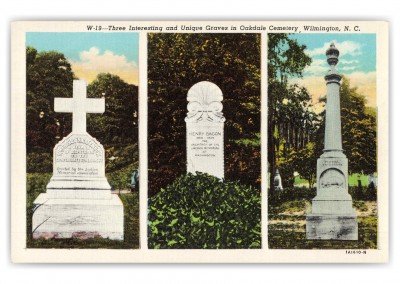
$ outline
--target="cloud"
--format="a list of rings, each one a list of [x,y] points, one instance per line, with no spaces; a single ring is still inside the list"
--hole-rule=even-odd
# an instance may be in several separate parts
[[[355,60],[343,60],[343,59],[338,62],[341,64],[347,65],[351,64],[355,64],[359,63],[359,60],[353,59]]]
[[[82,51],[80,54],[80,61],[75,61],[71,60],[71,65],[74,72],[77,77],[83,79],[87,80],[89,82],[93,81],[99,73],[110,73],[118,76],[128,83],[138,85],[138,68],[137,63],[133,61],[129,61],[124,55],[118,55],[111,51],[107,50],[102,54],[97,47],[92,47],[88,50]]]
[[[362,95],[367,99],[367,106],[376,107],[376,72],[354,72],[345,76],[350,79],[350,87],[357,87],[357,92]],[[326,86],[324,78],[320,76],[309,76],[301,79],[297,78],[290,82],[292,83],[296,83],[307,88],[312,98],[312,101],[314,106],[314,110],[318,113],[323,110],[323,105],[319,101],[320,98],[326,95]]]
[[[307,75],[319,75],[324,74],[328,71],[329,67],[325,59],[313,59],[313,60],[310,66],[307,66],[304,70],[304,74]]]
[[[353,56],[358,56],[362,54],[362,46],[360,43],[352,41],[348,41],[338,42],[335,40],[332,41],[335,43],[336,48],[338,48],[340,52],[340,56],[350,55]],[[321,47],[309,50],[306,50],[306,53],[310,56],[326,55],[325,54],[326,50],[327,50],[332,42],[325,42],[323,46]]]
[[[329,48],[330,43],[324,43],[324,47],[314,49],[310,51],[306,51],[309,55],[314,53],[314,57],[310,66],[307,66],[304,70],[304,74],[307,76],[324,76],[328,70],[329,66],[325,58],[325,52],[327,48]],[[359,60],[355,59],[340,59],[338,64],[338,68],[339,72],[343,72],[348,73],[348,71],[353,71],[359,68]],[[361,51],[358,53],[359,48],[356,48],[357,43],[348,41],[342,43],[342,47],[347,45],[347,48],[341,49],[340,48],[341,55],[346,54],[361,54]],[[315,58],[319,56],[319,55],[323,55],[324,59]],[[353,66],[346,66],[351,65]]]

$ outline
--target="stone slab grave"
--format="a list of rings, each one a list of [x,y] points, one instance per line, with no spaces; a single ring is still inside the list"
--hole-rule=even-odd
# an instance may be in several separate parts
[[[206,81],[202,81],[192,86],[189,90],[187,96],[188,103],[187,107],[188,111],[187,115],[185,119],[186,123],[187,159],[187,172],[195,174],[197,172],[207,173],[221,179],[224,179],[224,125],[225,119],[221,111],[223,107],[222,103],[223,97],[222,91],[216,84]]]
[[[328,73],[325,77],[327,88],[326,117],[325,122],[324,152],[317,162],[317,195],[312,201],[312,211],[306,216],[306,239],[313,239],[358,240],[358,227],[356,211],[352,206],[352,199],[348,192],[348,160],[343,152],[342,145],[340,107],[340,96],[339,91],[341,78],[336,69],[339,53],[334,44],[326,51],[327,61],[330,66]]]
[[[55,98],[54,105],[55,112],[73,112],[72,132],[58,143],[53,150],[53,176],[48,184],[46,193],[40,194],[34,202],[34,210],[32,222],[32,228],[33,238],[79,238],[84,239],[94,237],[100,237],[118,240],[123,240],[124,232],[123,233],[124,221],[123,205],[117,194],[111,194],[111,187],[105,176],[105,154],[103,146],[86,132],[86,113],[103,113],[105,109],[105,98],[86,98],[86,82],[82,80],[73,80],[73,98]]]

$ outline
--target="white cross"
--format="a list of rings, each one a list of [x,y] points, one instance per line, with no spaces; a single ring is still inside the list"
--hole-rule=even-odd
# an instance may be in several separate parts
[[[86,113],[103,113],[105,110],[105,98],[86,98],[86,81],[82,80],[73,80],[73,98],[55,98],[54,104],[54,108],[55,112],[65,112],[73,114],[72,131],[74,133],[86,133]]]

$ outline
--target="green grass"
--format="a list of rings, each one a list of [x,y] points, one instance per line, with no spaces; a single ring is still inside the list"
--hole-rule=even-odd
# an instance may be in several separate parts
[[[294,184],[296,185],[303,184],[307,184],[308,186],[308,181],[306,179],[302,179],[300,176],[296,176],[295,179]]]
[[[100,237],[86,240],[74,239],[41,239],[33,240],[31,232],[32,230],[32,205],[37,196],[41,193],[46,191],[46,186],[51,177],[51,173],[42,174],[37,173],[33,174],[27,174],[27,248],[98,248],[121,249],[132,249],[139,248],[139,196],[138,192],[123,194],[119,195],[120,198],[124,206],[124,240],[120,241],[101,238]],[[118,171],[109,174],[111,178],[116,177],[121,177],[122,181],[117,181],[117,178],[113,180],[124,185],[128,166]]]
[[[358,186],[358,180],[361,179],[361,182],[362,186],[368,186],[368,177],[367,175],[351,174],[348,179],[349,183],[349,186]]]

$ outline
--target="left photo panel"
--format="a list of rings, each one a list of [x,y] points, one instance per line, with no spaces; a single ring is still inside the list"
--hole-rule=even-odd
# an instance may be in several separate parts
[[[132,249],[139,248],[139,169],[138,128],[138,85],[139,35],[135,33],[118,33],[28,32],[26,36],[26,168],[27,248],[93,248]]]

